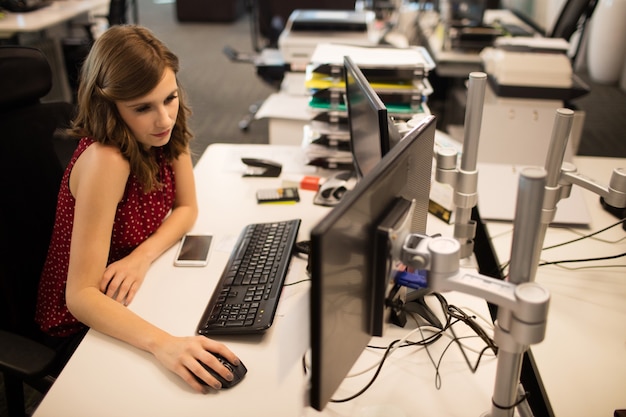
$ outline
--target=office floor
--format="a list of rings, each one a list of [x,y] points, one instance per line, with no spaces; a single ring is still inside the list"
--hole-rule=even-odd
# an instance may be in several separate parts
[[[257,77],[253,64],[231,63],[221,51],[225,44],[243,52],[250,52],[252,48],[248,16],[243,16],[233,23],[181,23],[176,20],[175,5],[167,0],[139,0],[139,23],[152,29],[181,59],[180,83],[185,87],[194,113],[190,124],[196,136],[193,146],[195,161],[210,143],[267,143],[267,120],[255,121],[247,132],[240,131],[237,122],[247,113],[249,104],[258,103],[275,90]],[[579,149],[580,155],[626,157],[626,93],[615,86],[591,84],[591,93],[575,101],[576,105],[586,112],[586,122]],[[40,398],[38,394],[27,390],[30,406],[36,405]],[[0,417],[5,417],[7,413],[3,395],[0,395]],[[66,155],[72,151],[71,146],[60,147]],[[589,79],[583,72],[582,77],[589,83]]]
[[[259,103],[276,89],[265,83],[256,75],[254,64],[230,62],[221,50],[227,45],[241,52],[253,52],[248,15],[243,16],[233,23],[181,23],[176,20],[175,4],[161,3],[157,0],[139,0],[140,13],[140,24],[145,25],[154,31],[179,57],[181,62],[180,83],[185,87],[194,113],[190,123],[195,135],[193,149],[196,159],[210,143],[268,143],[267,121],[254,121],[247,132],[239,130],[238,121],[248,113],[249,105]]]

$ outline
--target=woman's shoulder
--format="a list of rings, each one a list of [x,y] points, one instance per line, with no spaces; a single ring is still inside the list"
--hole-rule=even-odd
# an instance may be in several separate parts
[[[121,167],[129,168],[129,162],[122,154],[121,150],[115,146],[103,144],[92,139],[91,142],[84,151],[82,156],[92,164],[96,164],[103,167],[118,168],[123,168]]]
[[[106,195],[116,201],[120,201],[130,174],[130,167],[128,162],[122,155],[120,150],[115,147],[106,145],[92,140],[81,140],[81,145],[86,146],[72,167],[69,179],[70,192],[74,198],[95,198],[94,190],[98,190],[95,194],[99,194],[101,198]]]
[[[76,173],[79,177],[87,176],[93,179],[98,178],[105,180],[109,183],[125,182],[130,174],[130,165],[128,161],[122,154],[119,148],[110,145],[106,145],[92,139],[81,139],[81,145],[85,147],[75,163],[72,173]]]

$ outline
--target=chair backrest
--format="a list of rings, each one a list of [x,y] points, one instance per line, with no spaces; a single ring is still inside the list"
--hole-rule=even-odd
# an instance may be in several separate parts
[[[109,7],[109,13],[107,17],[109,26],[119,25],[128,23],[128,18],[127,14],[128,4],[127,0],[110,0]]]
[[[576,32],[580,25],[584,26],[592,14],[598,1],[596,0],[566,0],[563,5],[560,13],[552,29],[548,35],[548,37],[555,38],[561,38],[569,40],[574,33]]]
[[[50,240],[54,219],[57,196],[63,171],[53,144],[53,135],[58,128],[68,126],[74,107],[68,103],[41,103],[40,99],[48,93],[52,85],[51,69],[45,56],[38,49],[18,46],[0,46],[0,124],[2,131],[0,138],[0,180],[2,184],[2,203],[0,207],[0,328],[19,333],[29,337],[36,333],[33,319],[38,283]]]
[[[353,10],[355,7],[355,0],[292,0],[288,1],[282,0],[253,0],[253,11],[252,15],[253,23],[258,26],[258,34],[265,40],[265,45],[261,46],[259,40],[253,38],[253,45],[255,50],[259,51],[265,47],[269,47],[273,48],[277,47],[278,37],[285,27],[287,21],[292,12],[297,9],[343,10]]]

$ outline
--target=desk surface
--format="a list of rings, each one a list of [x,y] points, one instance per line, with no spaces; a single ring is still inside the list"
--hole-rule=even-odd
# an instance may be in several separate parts
[[[28,32],[37,32],[67,21],[87,12],[107,6],[110,0],[61,0],[55,1],[50,5],[41,9],[25,13],[18,13],[6,12],[4,18],[0,19],[0,38],[9,38],[17,33]]]
[[[264,336],[227,337],[223,339],[245,362],[250,372],[236,388],[204,395],[193,392],[178,377],[161,367],[151,355],[91,330],[35,413],[35,417],[78,416],[196,416],[215,412],[222,416],[294,416],[417,415],[478,416],[490,409],[496,361],[488,357],[483,359],[477,373],[470,372],[458,348],[449,348],[440,364],[441,388],[436,389],[436,372],[427,354],[438,360],[448,341],[435,344],[430,351],[405,349],[394,354],[371,389],[364,395],[350,402],[330,405],[321,414],[305,406],[306,380],[302,367],[302,357],[309,345],[308,314],[309,284],[305,282],[284,289],[274,325]],[[139,293],[129,308],[173,334],[192,334],[241,228],[248,223],[298,217],[303,220],[299,239],[306,239],[311,228],[329,209],[311,204],[314,192],[302,191],[300,204],[257,206],[254,197],[256,189],[281,185],[281,178],[240,178],[245,168],[238,159],[244,156],[261,157],[284,162],[283,173],[287,177],[304,171],[302,150],[296,146],[240,145],[211,145],[195,167],[200,213],[194,231],[212,233],[216,238],[209,264],[206,268],[177,268],[173,266],[175,247],[168,251],[154,263]],[[617,403],[626,386],[624,345],[625,287],[622,269],[617,271],[594,270],[574,278],[556,268],[550,276],[540,268],[541,279],[555,295],[548,321],[548,339],[543,343],[533,348],[556,410],[567,416],[611,415],[604,411],[624,406]],[[488,316],[485,301],[457,293],[446,293],[450,302]],[[346,379],[336,396],[343,396],[359,390],[370,375]],[[287,281],[292,283],[306,278],[304,260],[294,257]],[[372,341],[380,345],[409,333],[407,329],[387,328],[384,338]],[[354,367],[359,370],[377,360],[381,353],[366,351]],[[452,234],[449,226],[431,217],[427,232]],[[504,254],[507,250],[506,229],[493,240]],[[593,299],[581,298],[581,290],[585,296],[591,287],[595,288]],[[593,167],[602,175],[605,167],[601,161]],[[587,304],[585,311],[594,311],[588,315],[576,307]],[[584,385],[569,389],[571,380]],[[582,401],[584,408],[569,407]]]
[[[626,259],[619,258],[600,262],[565,264],[561,266],[543,266],[538,268],[536,281],[552,293],[545,341],[531,348],[556,416],[612,416],[615,409],[626,409]],[[561,247],[543,251],[541,259],[548,261],[600,257],[619,254],[626,252],[626,232],[619,226],[595,236],[614,243],[588,239]],[[588,229],[572,229],[552,227],[547,232],[545,246],[568,241],[587,233],[603,229],[618,220],[602,209],[597,196],[591,192],[582,191],[592,219]],[[626,166],[626,159],[585,157],[575,157],[574,162],[578,171],[607,185],[613,168]],[[494,222],[487,225],[495,249],[501,263],[508,261],[510,254],[511,224]]]
[[[347,403],[329,405],[322,414],[305,406],[306,379],[302,366],[302,358],[309,345],[308,310],[309,282],[284,288],[274,325],[265,335],[222,338],[240,356],[249,369],[246,377],[236,388],[201,395],[191,390],[179,378],[162,367],[151,355],[95,331],[90,331],[35,413],[35,417],[58,416],[194,416],[216,412],[223,416],[257,415],[262,416],[313,416],[317,415],[354,416],[359,411],[384,406],[386,411],[396,409],[408,417],[421,410],[423,415],[468,416],[468,408],[474,416],[489,410],[496,361],[485,357],[476,375],[470,372],[458,348],[447,349],[440,370],[442,388],[436,389],[436,373],[425,350],[405,349],[394,353],[373,387],[365,395]],[[300,239],[308,239],[309,230],[329,209],[311,204],[314,192],[302,191],[300,204],[258,206],[253,196],[258,188],[280,186],[282,178],[240,178],[246,167],[239,161],[242,156],[262,157],[283,162],[283,175],[288,176],[311,169],[304,167],[302,149],[297,146],[237,145],[211,145],[196,165],[200,215],[193,231],[213,233],[216,241],[206,268],[177,268],[173,266],[175,247],[168,251],[154,263],[139,293],[129,308],[173,334],[192,334],[242,227],[250,222],[269,221],[298,217],[302,219]],[[462,306],[469,306],[487,316],[488,312],[483,300],[451,292],[447,300]],[[288,284],[307,278],[304,260],[294,257],[287,280]],[[358,391],[371,372],[361,377],[348,379],[338,392],[339,396]],[[380,346],[405,335],[410,329],[389,329],[384,338],[372,341]],[[381,353],[366,352],[356,366],[361,369],[379,358]],[[429,232],[448,231],[451,227],[434,218],[429,224]],[[449,341],[445,341],[429,350],[437,360]]]

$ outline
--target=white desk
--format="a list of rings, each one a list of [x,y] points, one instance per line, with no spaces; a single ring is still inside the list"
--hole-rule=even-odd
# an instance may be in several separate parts
[[[345,404],[330,404],[321,414],[305,406],[306,378],[302,373],[301,358],[308,345],[308,282],[285,288],[274,325],[264,336],[231,337],[222,339],[246,362],[250,372],[236,388],[202,395],[195,393],[176,376],[160,366],[152,356],[95,331],[90,331],[36,412],[34,417],[81,416],[193,416],[214,413],[224,416],[349,416],[364,415],[379,406],[385,407],[380,415],[389,416],[394,410],[404,415],[478,416],[489,409],[495,371],[495,360],[486,357],[476,374],[471,374],[456,347],[449,349],[441,364],[442,389],[435,389],[435,372],[424,351],[406,349],[393,354],[378,379],[365,395]],[[172,265],[175,247],[168,251],[153,265],[131,308],[143,317],[175,334],[192,334],[240,230],[247,223],[300,217],[303,221],[299,239],[306,239],[311,228],[328,209],[311,204],[313,192],[301,191],[301,203],[292,205],[258,206],[253,197],[257,188],[280,185],[281,178],[240,178],[245,167],[238,161],[241,156],[265,157],[283,162],[285,176],[303,170],[301,149],[294,146],[240,145],[211,145],[195,167],[201,214],[194,230],[213,234],[217,238],[207,268],[176,268]],[[546,340],[532,348],[556,416],[611,416],[614,409],[626,407],[626,355],[624,351],[626,336],[626,285],[623,268],[594,269],[570,272],[554,267],[540,267],[537,280],[553,292]],[[624,252],[626,241],[615,245],[586,241],[549,252],[550,259],[613,254]],[[578,157],[576,161],[580,171],[602,180],[608,177],[613,166],[624,166],[624,160]],[[510,252],[511,224],[492,223],[488,226],[501,261],[506,261]],[[598,199],[590,194],[588,203],[593,213],[592,231],[609,224],[615,220],[594,204]],[[487,315],[484,301],[451,292],[445,295],[451,303],[471,307]],[[356,392],[372,374],[347,379],[337,392],[337,398]],[[295,257],[286,282],[295,282],[305,277],[303,260]],[[567,230],[549,229],[548,243],[569,240],[573,234]],[[428,233],[451,233],[450,227],[429,217]],[[354,368],[359,370],[372,363],[379,354],[366,351]],[[386,328],[385,341],[404,336],[409,329]],[[446,341],[433,345],[431,352],[436,361],[445,346]],[[616,240],[624,236],[623,229],[613,229],[604,238]],[[620,259],[606,263],[625,265]],[[376,338],[373,343],[384,344]]]
[[[151,355],[95,331],[90,331],[35,413],[35,417],[160,416],[196,416],[210,414],[239,417],[247,415],[268,416],[315,416],[321,414],[305,406],[306,378],[302,370],[302,357],[309,345],[308,312],[309,283],[284,288],[274,326],[264,335],[222,338],[242,359],[250,371],[236,388],[201,395],[193,391],[178,377],[161,366]],[[329,209],[311,204],[314,192],[302,190],[300,204],[257,206],[253,195],[258,188],[280,186],[281,178],[240,178],[245,168],[238,159],[243,156],[262,157],[283,162],[284,175],[307,171],[302,165],[302,150],[296,146],[238,145],[211,145],[195,167],[200,211],[194,231],[212,233],[216,238],[208,267],[202,268],[177,268],[173,266],[175,247],[168,251],[153,264],[142,287],[130,308],[153,323],[176,335],[191,335],[215,286],[237,236],[244,225],[254,222],[279,220],[297,217],[303,219],[299,239],[308,239],[308,231]],[[447,352],[441,364],[441,390],[435,389],[435,370],[424,351],[405,349],[393,355],[377,380],[366,394],[351,402],[329,405],[321,415],[336,416],[354,416],[380,405],[395,407],[406,415],[479,416],[490,408],[496,361],[485,357],[477,374],[471,374],[457,347],[453,346]],[[461,306],[470,306],[487,316],[486,303],[473,297],[452,293],[447,296],[449,301]],[[286,282],[295,282],[305,278],[305,260],[294,257]],[[370,374],[365,377],[347,379],[336,395],[357,392]],[[449,232],[451,227],[433,218],[429,223],[429,233]],[[388,330],[385,341],[405,335],[409,328]],[[446,344],[446,340],[432,347],[431,353],[437,361]],[[363,363],[372,363],[374,353],[366,352],[355,368],[362,369]],[[457,331],[463,335],[462,326]]]
[[[626,259],[620,258],[600,262],[569,264],[563,265],[571,268],[584,266],[588,269],[566,270],[558,266],[543,266],[538,268],[536,281],[551,292],[551,301],[545,341],[531,348],[556,416],[576,417],[599,416],[612,416],[615,409],[626,409]],[[588,239],[561,247],[544,251],[541,259],[550,261],[608,256],[626,252],[626,232],[619,226],[597,236],[610,241],[622,240],[618,243],[604,243]],[[608,183],[613,168],[626,166],[626,159],[575,157],[574,162],[580,172],[604,184]],[[512,225],[504,223],[488,223],[489,232],[501,263],[509,261]],[[599,230],[614,223],[617,219],[602,209],[595,194],[583,191],[591,216],[590,230],[578,229],[581,234]],[[545,246],[572,240],[579,236],[568,229],[549,228]],[[605,265],[618,265],[613,268]]]
[[[16,13],[6,12],[4,18],[0,20],[0,39],[7,39],[19,33],[38,32],[73,19],[83,14],[96,10],[107,7],[110,0],[60,0],[54,2],[50,5],[41,9],[25,13]]]

